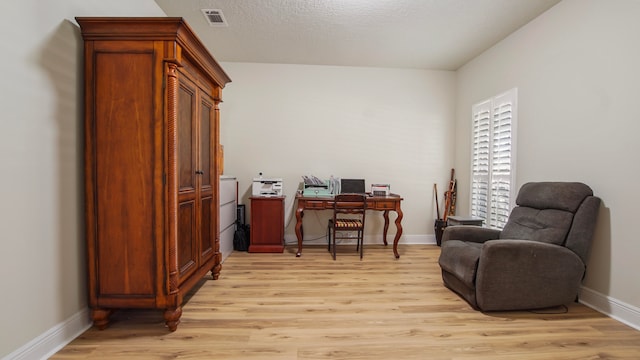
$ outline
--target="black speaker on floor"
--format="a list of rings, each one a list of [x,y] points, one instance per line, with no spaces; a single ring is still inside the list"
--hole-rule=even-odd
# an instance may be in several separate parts
[[[245,205],[243,204],[238,204],[237,207],[237,213],[236,222],[241,225],[245,225],[246,224],[245,217]]]

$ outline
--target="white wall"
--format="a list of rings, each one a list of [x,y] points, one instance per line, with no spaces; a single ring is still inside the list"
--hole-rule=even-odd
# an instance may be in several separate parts
[[[261,171],[265,177],[282,177],[284,181],[286,214],[289,219],[296,191],[303,175],[311,174],[327,179],[331,176],[346,178],[365,178],[367,187],[372,183],[391,183],[391,191],[403,195],[403,236],[400,242],[433,241],[433,215],[432,188],[436,181],[444,191],[452,161],[455,85],[455,72],[372,68],[238,63],[222,63],[223,67],[233,81],[224,89],[221,107],[221,142],[224,146],[225,172],[238,177],[240,203],[249,204],[251,181]],[[307,211],[304,218],[305,241],[323,243],[328,212]],[[373,214],[367,218],[367,241],[380,241],[383,221],[381,214]],[[284,234],[288,242],[295,241],[295,215]],[[393,223],[388,231],[390,235],[396,234]]]
[[[10,354],[16,356],[24,353],[18,349],[45,347],[47,341],[56,342],[75,335],[51,332],[64,322],[75,321],[79,327],[89,323],[85,310],[87,306],[86,278],[81,160],[82,63],[81,58],[82,44],[79,30],[73,21],[75,16],[166,16],[153,0],[136,1],[66,0],[47,1],[33,0],[5,0],[0,3],[0,13],[4,14],[0,29],[4,37],[4,52],[0,60],[4,78],[0,85],[2,100],[2,130],[0,134],[0,163],[2,170],[0,181],[0,225],[3,249],[0,253],[0,283],[4,293],[0,298],[2,321],[0,328],[0,357]],[[47,331],[52,336],[48,339],[42,337]],[[36,349],[30,356],[39,356]]]
[[[615,317],[626,317],[626,321],[640,328],[640,288],[638,284],[640,243],[636,226],[640,193],[638,189],[640,142],[640,101],[640,2],[633,0],[565,0],[463,67],[458,71],[457,128],[455,164],[463,183],[469,184],[469,138],[470,110],[472,104],[513,87],[518,87],[517,187],[528,181],[557,180],[582,181],[589,185],[603,201],[586,278],[583,299]],[[461,206],[468,208],[469,188],[460,189]]]

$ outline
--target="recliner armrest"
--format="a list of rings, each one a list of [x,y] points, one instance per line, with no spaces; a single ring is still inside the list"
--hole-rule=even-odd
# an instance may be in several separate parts
[[[498,239],[501,231],[496,229],[486,228],[478,226],[462,225],[458,225],[456,226],[448,226],[444,230],[441,242],[443,243],[449,240],[459,240],[479,243],[483,243],[486,241],[494,239]]]
[[[568,260],[584,266],[579,256],[569,249],[562,246],[537,241],[514,239],[493,240],[485,242],[482,254],[480,261],[484,261],[488,264],[492,264],[507,263],[512,262],[517,264],[513,266],[521,268],[527,265],[523,261],[527,259],[535,260],[535,265],[539,267],[544,268],[563,266]]]
[[[580,257],[569,249],[561,246],[534,241],[501,239],[485,242],[478,263],[478,268],[476,278],[477,301],[480,308],[484,310],[502,310],[532,308],[540,308],[570,302],[575,298],[585,270],[585,266]]]

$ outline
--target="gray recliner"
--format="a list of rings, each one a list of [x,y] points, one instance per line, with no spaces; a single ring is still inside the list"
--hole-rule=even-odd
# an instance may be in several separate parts
[[[562,305],[575,301],[586,269],[586,264],[601,199],[594,196],[591,188],[584,184],[572,182],[538,182],[523,184],[516,199],[517,205],[511,212],[503,231],[475,226],[448,226],[443,233],[439,262],[445,286],[457,293],[475,309],[485,311],[496,311],[538,309]]]

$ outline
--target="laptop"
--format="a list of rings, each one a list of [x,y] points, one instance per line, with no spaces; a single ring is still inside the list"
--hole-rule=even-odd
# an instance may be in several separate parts
[[[340,179],[340,193],[351,193],[366,194],[365,185],[365,179]]]

